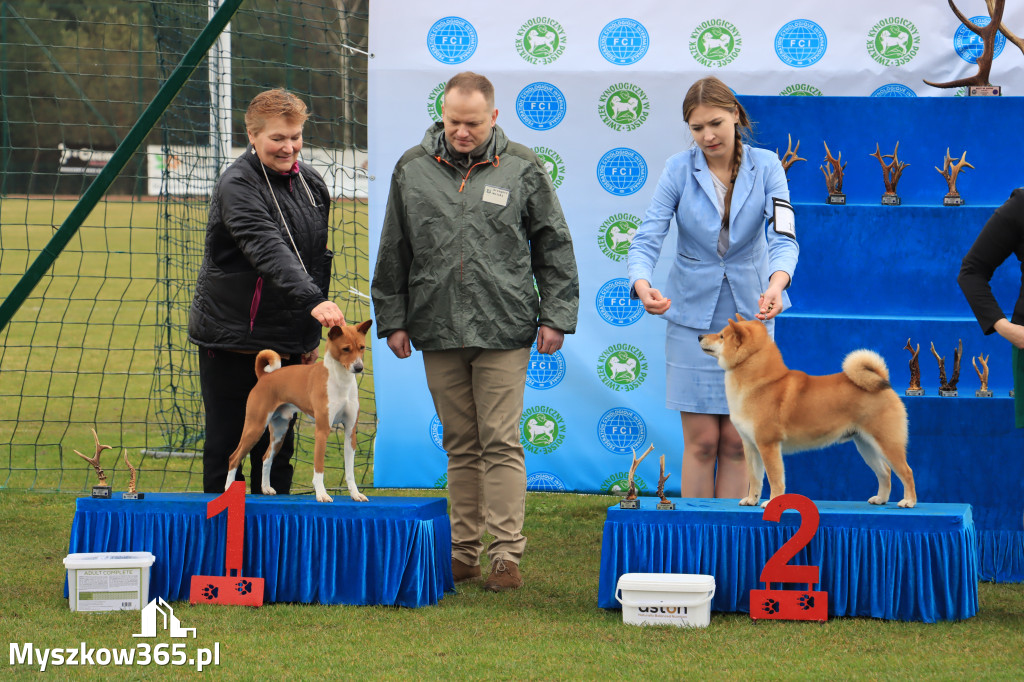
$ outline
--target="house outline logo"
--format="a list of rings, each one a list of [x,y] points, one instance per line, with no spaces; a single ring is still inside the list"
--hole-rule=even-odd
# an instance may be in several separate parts
[[[167,630],[171,638],[187,638],[191,632],[191,638],[196,638],[196,628],[183,628],[178,618],[174,615],[172,607],[159,596],[148,603],[141,612],[142,633],[133,634],[133,637],[156,637],[158,630],[158,613],[162,618],[162,630]]]

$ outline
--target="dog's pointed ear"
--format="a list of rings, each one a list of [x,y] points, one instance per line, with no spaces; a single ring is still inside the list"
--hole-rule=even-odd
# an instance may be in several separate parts
[[[336,325],[330,328],[328,335],[328,339],[333,340],[342,335],[342,328]]]
[[[372,324],[372,320],[366,320],[360,324],[357,328],[358,332],[365,335],[371,326]]]
[[[738,311],[736,314],[736,321],[739,322],[745,321],[745,319]]]

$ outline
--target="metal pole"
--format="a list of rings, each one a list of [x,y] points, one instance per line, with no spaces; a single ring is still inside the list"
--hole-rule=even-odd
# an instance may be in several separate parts
[[[225,28],[244,0],[224,0],[223,4],[197,38],[173,72],[113,154],[110,160],[88,188],[52,238],[0,306],[0,331],[2,331],[80,227],[132,156],[204,57],[217,37]]]

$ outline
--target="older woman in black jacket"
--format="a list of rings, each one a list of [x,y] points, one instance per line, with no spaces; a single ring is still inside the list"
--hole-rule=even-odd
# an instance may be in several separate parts
[[[189,340],[199,347],[199,371],[206,418],[204,453],[204,492],[217,493],[224,491],[228,457],[238,444],[244,420],[246,399],[256,380],[254,368],[255,353],[267,347],[279,352],[287,364],[316,362],[322,327],[345,324],[341,310],[328,298],[332,253],[327,248],[330,196],[322,177],[309,165],[298,161],[307,109],[295,95],[279,89],[262,92],[251,101],[245,117],[250,146],[219,178],[211,197],[204,255],[189,315]],[[280,495],[289,493],[292,475],[293,434],[290,428],[271,474],[271,485]],[[260,494],[262,456],[269,442],[266,434],[250,453],[251,493]]]

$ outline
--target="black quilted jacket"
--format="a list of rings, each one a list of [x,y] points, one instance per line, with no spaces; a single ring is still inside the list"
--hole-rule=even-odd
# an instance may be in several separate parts
[[[270,348],[282,353],[304,353],[318,347],[323,327],[309,314],[316,305],[328,299],[332,253],[327,249],[330,197],[324,181],[312,167],[301,162],[297,171],[284,175],[268,169],[265,179],[258,157],[251,146],[222,174],[211,196],[204,254],[189,315],[189,341],[204,348],[252,351]],[[301,258],[301,264],[285,229],[268,187],[268,179]]]

